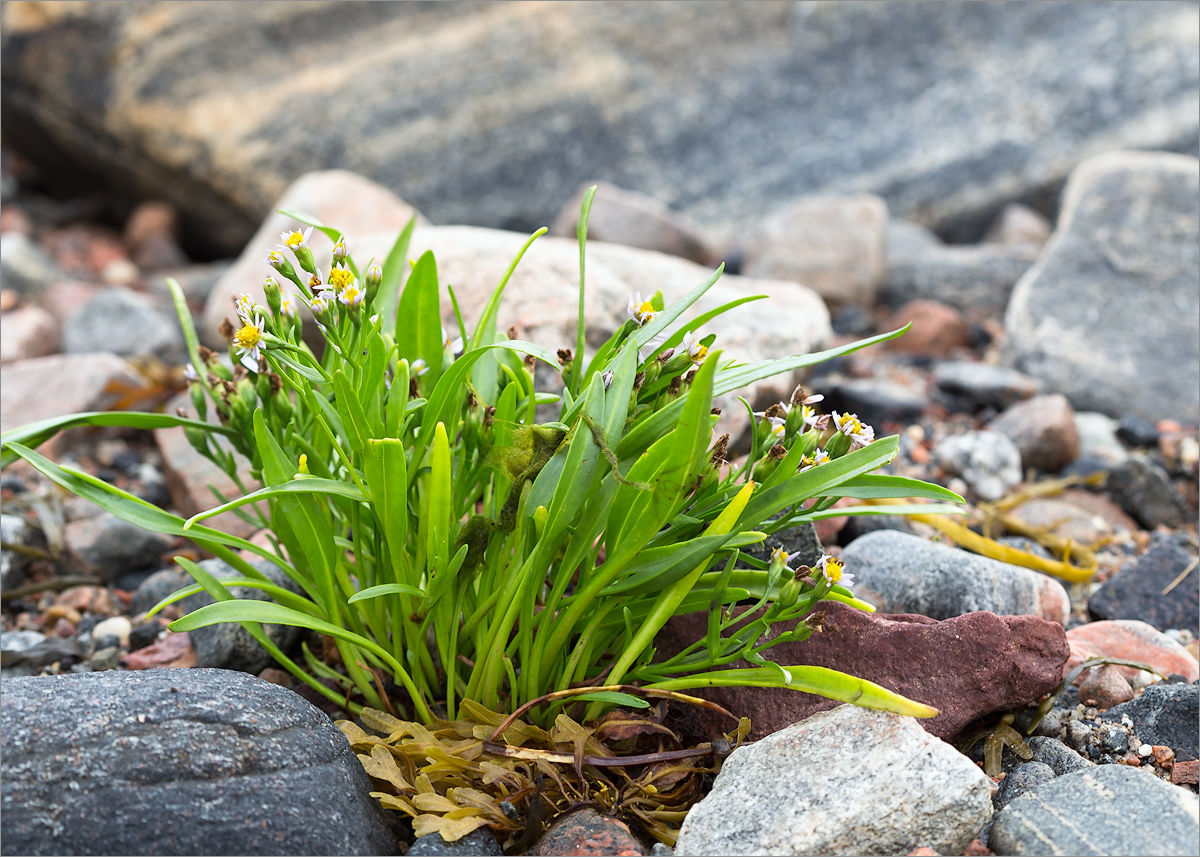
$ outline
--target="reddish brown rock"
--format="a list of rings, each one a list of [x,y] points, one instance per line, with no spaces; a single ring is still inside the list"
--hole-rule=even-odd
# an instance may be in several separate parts
[[[880,325],[880,330],[894,330],[912,322],[912,328],[904,335],[887,343],[889,350],[940,358],[948,357],[955,349],[970,347],[970,325],[965,316],[953,307],[932,300],[915,300],[902,306]]]
[[[0,317],[0,363],[8,363],[55,354],[59,349],[60,335],[58,322],[46,311],[36,306],[22,306],[3,313]]]
[[[1033,616],[1001,616],[988,612],[969,613],[940,621],[913,614],[872,615],[835,602],[823,602],[824,630],[803,642],[782,643],[764,654],[782,665],[817,665],[864,678],[919,702],[938,707],[940,714],[919,722],[929,732],[944,739],[957,735],[970,722],[991,712],[1012,710],[1042,697],[1060,681],[1069,652],[1062,626]],[[781,688],[716,688],[688,691],[721,704],[736,715],[752,718],[752,738],[759,738],[841,703],[823,697]],[[660,659],[670,657],[705,634],[707,616],[700,612],[672,619],[656,639]],[[708,711],[682,711],[683,728],[707,739],[731,728],[727,721]]]
[[[990,857],[995,854],[985,845],[981,839],[976,838],[969,843],[963,851],[964,857]]]
[[[585,808],[557,819],[528,854],[548,857],[559,855],[580,855],[584,857],[598,857],[602,855],[614,855],[618,857],[639,857],[646,853],[640,843],[632,834],[627,825],[617,819],[602,815],[591,808]]]
[[[75,586],[65,590],[58,595],[55,600],[55,605],[75,611],[76,615],[84,613],[107,616],[115,615],[118,611],[111,594],[107,588],[100,586]]]
[[[105,409],[116,400],[123,389],[149,388],[147,382],[127,361],[113,354],[93,353],[73,355],[56,355],[24,360],[6,367],[0,389],[0,431],[5,431],[44,419],[86,411]]]
[[[1068,399],[1060,393],[1035,397],[1012,405],[989,423],[988,428],[1005,434],[1014,442],[1021,454],[1023,466],[1036,468],[1046,472],[1057,472],[1079,456],[1080,442],[1074,419],[1074,411]]]
[[[1152,754],[1156,765],[1163,767],[1174,764],[1175,752],[1171,747],[1163,745],[1152,745]]]
[[[132,260],[139,268],[153,270],[177,267],[187,264],[187,258],[177,243],[179,231],[177,210],[170,203],[159,201],[147,201],[139,204],[130,215],[125,225],[123,239]]]
[[[1087,658],[1099,656],[1123,659],[1150,665],[1166,675],[1175,674],[1182,675],[1189,683],[1200,677],[1200,666],[1180,644],[1146,623],[1134,620],[1106,620],[1082,625],[1066,633],[1072,655],[1064,667],[1064,675]],[[1129,679],[1135,678],[1138,671],[1127,667],[1117,667]]]
[[[150,645],[128,654],[122,659],[122,663],[128,670],[139,670],[155,668],[190,668],[196,666],[197,658],[188,633],[168,633],[161,639]]]
[[[1198,785],[1198,779],[1200,779],[1200,761],[1196,760],[1189,761],[1177,761],[1174,765],[1171,772],[1171,782],[1178,785],[1188,784],[1193,785]]]
[[[1087,670],[1078,688],[1079,699],[1086,705],[1105,710],[1132,699],[1135,693],[1129,682],[1116,667],[1111,665]]]

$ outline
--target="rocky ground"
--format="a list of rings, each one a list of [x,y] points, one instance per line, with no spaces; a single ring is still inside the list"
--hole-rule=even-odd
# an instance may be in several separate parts
[[[627,292],[663,289],[668,301],[702,280],[715,253],[735,261],[711,304],[752,293],[772,296],[733,312],[717,331],[721,347],[750,359],[809,351],[914,323],[900,340],[818,366],[802,382],[831,409],[848,410],[902,442],[891,472],[936,481],[967,496],[973,531],[1054,560],[1072,547],[1093,551],[1099,571],[1080,584],[966,551],[924,521],[847,517],[822,520],[814,535],[828,552],[840,554],[879,614],[829,608],[823,634],[775,650],[783,660],[842,668],[940,708],[939,717],[917,722],[783,690],[713,693],[725,706],[752,717],[759,742],[735,755],[683,829],[678,854],[765,853],[1061,854],[1196,853],[1198,657],[1197,485],[1200,366],[1197,339],[1198,169],[1196,159],[1163,153],[1115,153],[1083,162],[1069,179],[1055,224],[1017,203],[1005,208],[979,244],[948,246],[871,195],[802,197],[764,217],[737,248],[714,249],[712,237],[659,202],[607,185],[596,198],[589,262],[589,340],[623,317]],[[366,792],[369,782],[343,741],[240,630],[221,627],[174,635],[164,624],[200,598],[146,620],[149,607],[188,581],[170,558],[199,555],[189,543],[141,531],[54,489],[26,468],[11,466],[3,475],[3,802],[5,846],[31,853],[83,853],[100,835],[111,853],[160,853],[168,842],[251,853],[387,853],[407,847]],[[240,258],[198,266],[180,248],[176,208],[145,202],[117,223],[100,200],[51,200],[30,163],[4,152],[0,420],[5,430],[45,417],[98,408],[189,408],[179,366],[183,345],[162,281],[172,275],[182,283],[202,338],[215,347],[233,293],[255,290],[283,216],[268,216]],[[157,505],[190,515],[237,489],[192,450],[180,430],[72,432],[54,441],[49,452]],[[385,189],[349,172],[329,171],[300,178],[274,207],[299,207],[347,231],[355,257],[380,256],[414,209]],[[546,236],[534,246],[508,291],[504,322],[549,348],[573,341],[574,241]],[[521,234],[420,222],[412,250],[432,249],[470,317],[524,238]],[[1033,726],[1033,707],[1084,659],[1098,655],[1149,664],[1166,678],[1119,665],[1084,670],[1033,729],[1029,760],[1006,748],[999,777],[984,774],[982,742],[967,750],[963,739],[1014,713],[1016,726]],[[648,846],[607,820],[581,813],[549,832],[531,853],[644,853]],[[191,820],[173,815],[189,806],[240,806],[244,776],[259,778],[249,818],[214,808]],[[423,838],[407,853],[500,853],[476,833],[455,852]],[[697,631],[680,619],[659,640],[664,651]],[[791,385],[754,390],[759,407],[789,394]],[[250,537],[255,534],[234,516],[217,524]],[[572,204],[552,231],[573,234]],[[280,645],[296,645],[296,634],[278,629]],[[814,533],[791,534],[811,549]]]

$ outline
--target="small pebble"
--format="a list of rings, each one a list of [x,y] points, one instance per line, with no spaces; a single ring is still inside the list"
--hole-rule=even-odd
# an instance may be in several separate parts
[[[1144,758],[1150,756],[1153,752],[1153,748],[1148,744],[1141,744],[1137,750],[1138,754]]]
[[[114,670],[119,667],[120,657],[120,649],[116,647],[106,647],[95,652],[89,659],[89,663],[93,670],[98,671],[105,671]]]
[[[126,616],[114,616],[99,623],[91,631],[93,637],[97,639],[109,635],[113,635],[119,640],[119,644],[124,647],[129,646],[132,623]]]

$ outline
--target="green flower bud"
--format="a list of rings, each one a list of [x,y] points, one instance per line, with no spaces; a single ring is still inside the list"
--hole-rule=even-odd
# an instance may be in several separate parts
[[[281,311],[281,296],[279,284],[273,277],[268,276],[264,280],[262,286],[266,299],[269,308],[273,317],[278,318]]]
[[[835,432],[831,438],[825,442],[824,449],[832,460],[840,457],[848,452],[851,446],[851,439],[841,432]]]
[[[382,270],[380,266],[376,264],[370,264],[366,270],[364,276],[366,301],[368,306],[373,305],[373,301],[377,295],[381,285],[382,279]]]
[[[296,273],[293,267],[279,250],[273,250],[264,261],[279,273],[293,282],[302,290],[305,286]]]
[[[207,417],[207,396],[203,387],[200,383],[193,383],[189,385],[189,394],[192,404],[196,411],[200,420],[205,420]]]

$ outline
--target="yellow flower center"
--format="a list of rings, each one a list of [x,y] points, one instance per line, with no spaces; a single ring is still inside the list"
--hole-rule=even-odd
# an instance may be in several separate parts
[[[272,250],[269,255],[269,259],[272,264],[282,264],[286,260],[278,250]]]
[[[781,547],[773,550],[770,559],[771,563],[786,564],[788,555],[786,551]]]
[[[635,306],[635,315],[643,323],[651,319],[656,315],[656,311],[650,301],[644,301]]]
[[[286,244],[292,249],[296,249],[304,246],[304,239],[303,234],[299,231],[292,231],[286,238],[284,242]]]
[[[334,268],[330,270],[329,279],[329,283],[335,290],[340,291],[350,286],[354,279],[353,274],[349,269],[339,268]]]
[[[696,362],[702,362],[705,360],[708,353],[708,348],[703,345],[699,345],[692,355],[692,359]]]
[[[341,293],[341,299],[348,305],[352,305],[357,301],[360,294],[359,289],[352,285],[348,285]]]
[[[240,348],[244,350],[250,350],[257,346],[261,340],[261,328],[254,324],[248,323],[238,330],[234,337],[234,343]]]
[[[835,558],[829,558],[824,567],[824,575],[830,583],[836,583],[842,579],[844,564],[839,560]]]

